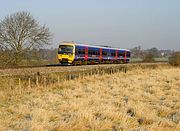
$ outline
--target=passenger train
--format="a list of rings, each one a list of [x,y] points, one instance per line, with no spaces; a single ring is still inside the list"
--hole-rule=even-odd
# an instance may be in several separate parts
[[[105,46],[96,46],[83,44],[79,44],[74,42],[63,42],[59,45],[58,52],[58,57],[60,64],[76,65],[91,64],[113,64],[128,63],[130,60],[131,53],[130,50],[125,49],[113,48]]]

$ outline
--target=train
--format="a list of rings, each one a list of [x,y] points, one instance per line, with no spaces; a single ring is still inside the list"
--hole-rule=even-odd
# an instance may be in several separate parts
[[[126,49],[113,48],[108,46],[97,46],[82,44],[77,43],[73,42],[62,42],[59,44],[58,51],[58,57],[60,64],[71,65],[78,65],[97,64],[123,64],[128,63],[130,62],[131,52],[130,50]]]

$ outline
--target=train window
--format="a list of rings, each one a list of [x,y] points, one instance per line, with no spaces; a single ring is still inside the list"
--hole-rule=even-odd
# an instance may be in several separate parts
[[[116,53],[115,52],[111,52],[111,56],[116,56]]]
[[[85,54],[85,49],[82,49],[82,54]]]
[[[88,55],[92,55],[92,50],[88,50]]]
[[[122,52],[118,52],[118,57],[124,57],[125,55],[126,54]]]
[[[102,51],[102,55],[105,56],[107,56],[108,53],[106,51]]]
[[[100,54],[99,51],[96,51],[96,55],[99,55]]]
[[[81,49],[78,49],[78,54],[81,54]]]
[[[93,55],[93,50],[91,50],[91,55]]]
[[[78,54],[85,54],[85,49],[78,49]]]
[[[100,55],[100,51],[98,49],[98,55]]]
[[[78,49],[76,47],[75,54],[78,54]]]
[[[127,57],[130,57],[131,56],[129,51],[128,53],[127,51]]]

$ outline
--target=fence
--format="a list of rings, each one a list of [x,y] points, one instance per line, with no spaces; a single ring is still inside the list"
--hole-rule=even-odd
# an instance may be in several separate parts
[[[122,72],[126,73],[127,71],[141,68],[155,68],[159,66],[157,65],[141,65],[135,64],[137,65],[133,65],[125,66],[127,65],[121,66],[114,66],[110,67],[102,66],[104,67],[99,66],[98,68],[86,70],[81,70],[70,72],[70,71],[51,73],[45,73],[37,72],[33,75],[19,76],[1,76],[0,79],[0,90],[5,90],[8,88],[12,89],[17,88],[21,89],[24,88],[30,88],[37,87],[41,86],[46,87],[49,85],[55,84],[55,83],[59,85],[64,81],[72,80],[77,79],[83,79],[88,76],[98,75],[100,76],[106,74],[112,74],[118,72]]]
[[[61,82],[70,80],[79,79],[83,79],[88,76],[98,75],[111,74],[115,73],[116,72],[127,72],[127,68],[125,67],[113,68],[115,67],[107,68],[99,68],[101,67],[91,70],[87,70],[75,71],[71,72],[69,71],[65,72],[61,72],[45,74],[38,72],[33,75],[19,76],[1,76],[0,81],[1,90],[4,89],[8,88],[13,89],[17,87],[21,88],[23,87],[27,87],[29,88],[42,86],[46,87],[49,85],[56,83],[60,85]]]

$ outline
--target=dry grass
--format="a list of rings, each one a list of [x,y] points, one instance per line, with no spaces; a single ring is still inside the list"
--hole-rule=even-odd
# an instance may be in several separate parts
[[[61,85],[53,85],[47,88],[42,87],[23,90],[22,92],[17,89],[10,92],[9,90],[6,95],[0,91],[0,130],[58,130],[99,130],[158,130],[180,130],[180,79],[180,68],[170,67],[162,67],[164,68],[150,69],[140,69],[129,71],[126,74],[121,72],[110,75],[98,76],[100,75],[91,76],[84,79],[80,79],[62,82]]]

